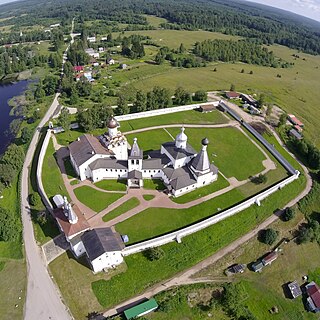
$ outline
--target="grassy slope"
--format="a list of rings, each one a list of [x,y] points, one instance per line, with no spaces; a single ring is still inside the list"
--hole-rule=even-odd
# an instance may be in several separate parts
[[[139,200],[137,198],[133,197],[118,207],[108,213],[102,218],[105,222],[109,221],[126,212],[136,207],[140,204]]]
[[[44,159],[43,165],[42,176],[43,185],[49,199],[57,194],[65,195],[67,196],[68,194],[63,181],[60,170],[56,162],[54,155],[55,151],[54,149],[52,140],[50,140]]]
[[[261,207],[254,206],[204,230],[183,239],[182,244],[172,243],[166,245],[162,247],[165,253],[165,257],[161,260],[150,262],[144,257],[142,253],[133,255],[126,258],[126,262],[128,266],[127,272],[114,277],[109,281],[100,281],[93,283],[93,290],[99,301],[103,307],[108,307],[142,291],[153,283],[160,281],[173,275],[195,264],[246,233],[259,223],[271,215],[275,208],[281,208],[304,188],[305,183],[305,179],[299,179],[263,201]]]
[[[228,118],[224,117],[222,113],[218,111],[214,111],[209,113],[204,114],[196,110],[192,110],[190,111],[180,112],[169,114],[152,117],[125,121],[120,121],[120,130],[123,132],[154,126],[162,125],[175,124],[179,123],[182,124],[213,124],[228,123]]]
[[[92,188],[88,186],[84,186],[77,188],[73,191],[80,202],[81,202],[93,210],[97,212],[101,211],[117,200],[121,198],[124,194],[114,193],[108,193],[99,191]]]

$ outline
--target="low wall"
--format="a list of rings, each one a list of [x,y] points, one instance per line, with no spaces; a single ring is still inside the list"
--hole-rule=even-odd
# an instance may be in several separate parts
[[[183,106],[173,107],[162,109],[153,110],[142,112],[124,115],[119,116],[115,116],[116,120],[119,121],[123,121],[149,117],[156,116],[173,113],[192,110],[195,109],[199,108],[201,105],[212,104],[216,107],[219,105],[219,101],[215,101],[217,102],[211,102],[201,103]]]
[[[47,196],[43,186],[42,179],[42,171],[43,163],[47,148],[50,140],[51,134],[51,130],[48,129],[45,137],[42,144],[38,159],[37,170],[36,176],[37,180],[38,191],[41,197],[43,202],[48,210],[51,212],[53,208],[51,203]]]
[[[150,248],[160,246],[175,241],[180,242],[183,237],[187,236],[206,228],[236,214],[237,213],[246,209],[253,205],[260,205],[261,201],[282,188],[300,177],[298,172],[266,190],[233,207],[200,222],[194,224],[190,226],[168,234],[149,240],[133,245],[127,247],[123,249],[122,254],[126,256],[143,251]]]

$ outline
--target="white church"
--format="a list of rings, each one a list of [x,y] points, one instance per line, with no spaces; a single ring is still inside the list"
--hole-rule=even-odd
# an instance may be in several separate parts
[[[111,117],[107,124],[108,132],[98,137],[92,135],[86,134],[80,137],[69,145],[70,156],[71,162],[80,179],[81,180],[90,179],[95,182],[105,179],[127,179],[128,187],[136,187],[138,188],[143,186],[143,179],[160,179],[163,181],[170,193],[176,197],[182,195],[195,189],[209,184],[216,180],[218,176],[218,171],[217,167],[210,163],[206,148],[209,142],[207,138],[202,139],[202,149],[198,154],[188,143],[188,139],[183,126],[181,132],[177,135],[174,141],[164,143],[159,150],[151,151],[144,159],[143,150],[140,149],[136,138],[134,140],[132,146],[129,145],[126,138],[118,129],[119,125],[115,118]]]

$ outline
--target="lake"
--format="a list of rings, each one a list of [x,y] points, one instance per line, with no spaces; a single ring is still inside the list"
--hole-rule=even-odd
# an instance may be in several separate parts
[[[0,156],[5,152],[7,147],[14,138],[10,132],[10,125],[11,121],[18,117],[10,115],[11,108],[8,104],[8,102],[12,97],[17,96],[23,93],[26,89],[28,85],[28,80],[23,80],[25,81],[21,81],[14,83],[0,84]]]

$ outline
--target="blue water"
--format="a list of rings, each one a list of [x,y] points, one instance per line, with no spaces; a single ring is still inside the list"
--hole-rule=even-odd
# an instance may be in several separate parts
[[[21,81],[14,83],[4,84],[0,84],[0,156],[5,152],[7,147],[14,138],[10,133],[10,129],[9,131],[11,121],[17,117],[13,116],[10,116],[11,107],[8,105],[8,101],[13,97],[22,94],[26,90],[28,83],[27,79],[26,81]]]

